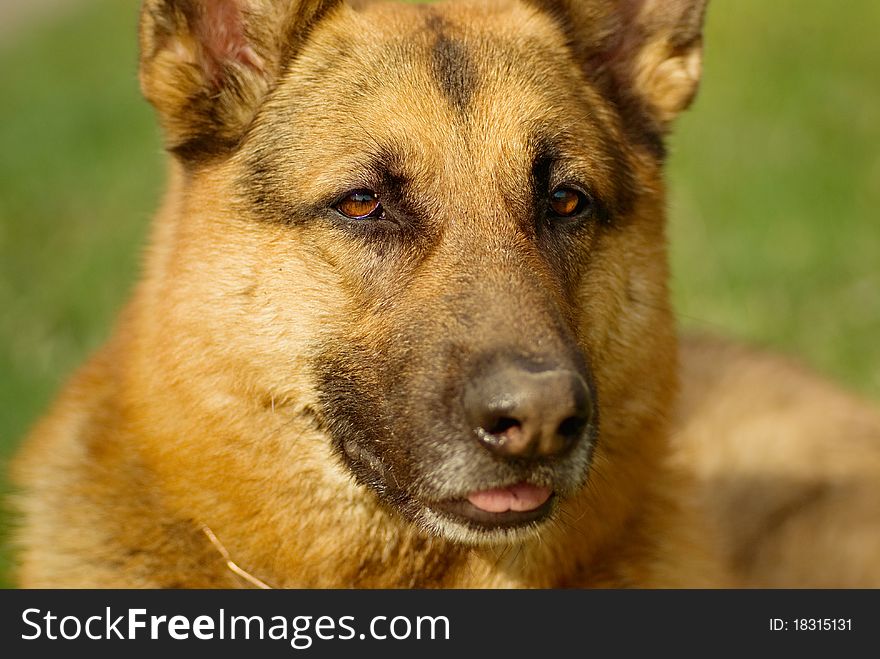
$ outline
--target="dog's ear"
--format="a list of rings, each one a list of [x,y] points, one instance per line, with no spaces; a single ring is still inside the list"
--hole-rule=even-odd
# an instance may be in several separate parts
[[[602,84],[605,92],[622,105],[626,113],[640,112],[661,134],[666,131],[671,120],[690,105],[698,88],[702,67],[702,32],[707,0],[525,0],[556,17],[588,74]]]
[[[140,77],[142,91],[158,112],[169,149],[185,161],[197,160],[224,152],[238,143],[284,62],[294,55],[313,25],[342,0],[143,0],[140,27]]]

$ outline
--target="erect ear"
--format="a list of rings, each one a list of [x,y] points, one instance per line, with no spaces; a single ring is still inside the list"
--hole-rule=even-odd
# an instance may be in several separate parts
[[[236,145],[251,122],[260,103],[286,60],[295,55],[313,25],[342,0],[143,0],[140,27],[140,80],[143,93],[156,109],[165,133],[167,147],[185,161],[198,160],[225,152]]]
[[[662,135],[668,129],[669,123],[692,102],[698,88],[702,67],[702,32],[707,0],[525,0],[556,17],[588,74],[602,84],[606,93],[621,105],[624,112],[631,115],[637,111]]]

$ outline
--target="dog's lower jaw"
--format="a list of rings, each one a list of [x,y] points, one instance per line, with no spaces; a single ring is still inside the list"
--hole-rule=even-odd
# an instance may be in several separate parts
[[[490,530],[478,529],[411,499],[406,515],[379,503],[374,528],[387,525],[400,544],[409,546],[414,554],[403,558],[402,564],[444,565],[441,571],[428,577],[400,573],[391,587],[405,587],[417,582],[422,587],[486,588],[524,587],[528,588],[654,586],[688,585],[676,576],[683,573],[694,579],[695,570],[674,567],[677,555],[684,562],[689,553],[681,549],[694,539],[686,530],[699,528],[687,510],[682,510],[664,492],[677,477],[658,464],[653,465],[654,478],[647,483],[626,478],[631,466],[622,463],[618,472],[599,454],[599,473],[576,492],[553,497],[548,514],[528,525]],[[701,585],[712,585],[717,574],[712,568]],[[358,487],[365,500],[374,498],[365,486]],[[387,582],[370,582],[372,586],[389,586]],[[378,545],[372,551],[386,551]]]
[[[554,522],[552,509],[556,506],[551,503],[548,507],[548,511],[533,521],[513,526],[493,528],[477,528],[473,525],[427,506],[423,507],[417,519],[417,524],[429,533],[446,539],[454,543],[470,547],[498,547],[503,548],[513,545],[520,545],[538,537],[545,528]]]

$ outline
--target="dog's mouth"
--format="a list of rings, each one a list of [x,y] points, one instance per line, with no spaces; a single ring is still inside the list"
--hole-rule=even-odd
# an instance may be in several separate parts
[[[495,531],[530,526],[547,518],[553,510],[556,497],[554,491],[549,488],[535,485],[525,482],[521,482],[514,485],[472,492],[466,497],[433,503],[427,506],[436,514],[479,531]]]
[[[465,467],[454,463],[445,462],[444,479],[439,482],[429,474],[414,482],[395,471],[384,457],[368,445],[354,441],[344,441],[341,446],[348,467],[359,482],[373,491],[385,505],[429,534],[470,545],[487,545],[520,541],[537,533],[552,521],[561,501],[583,485],[591,457],[591,444],[586,444],[580,453],[567,455],[564,461],[538,463],[527,467],[513,464],[498,465],[493,463],[495,474],[488,476],[485,464],[481,470],[475,458],[468,458]]]
[[[360,481],[373,489],[385,503],[428,532],[460,542],[477,545],[516,541],[537,532],[551,519],[561,500],[575,489],[580,481],[573,478],[573,472],[583,474],[589,461],[589,453],[585,458],[585,464],[574,463],[572,473],[559,473],[547,464],[543,468],[528,470],[532,473],[508,474],[493,482],[480,479],[479,489],[459,490],[435,497],[417,495],[398,485],[403,479],[396,476],[379,455],[353,442],[343,444],[349,466]]]

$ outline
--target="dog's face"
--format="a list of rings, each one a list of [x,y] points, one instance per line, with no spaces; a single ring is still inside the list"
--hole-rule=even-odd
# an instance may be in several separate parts
[[[662,414],[673,386],[674,340],[667,304],[661,182],[662,137],[670,118],[690,101],[697,83],[702,2],[504,0],[420,5],[362,2],[153,1],[144,5],[142,79],[147,96],[156,105],[192,196],[216,195],[193,205],[217,230],[196,251],[183,245],[175,259],[199,261],[202,277],[222,271],[228,288],[244,291],[248,301],[224,317],[226,353],[234,353],[265,398],[292,398],[311,410],[346,468],[386,504],[423,528],[459,541],[493,542],[536,530],[588,482],[593,455],[611,464],[615,453],[638,450],[637,441],[621,439]],[[190,294],[193,309],[209,302]]]

